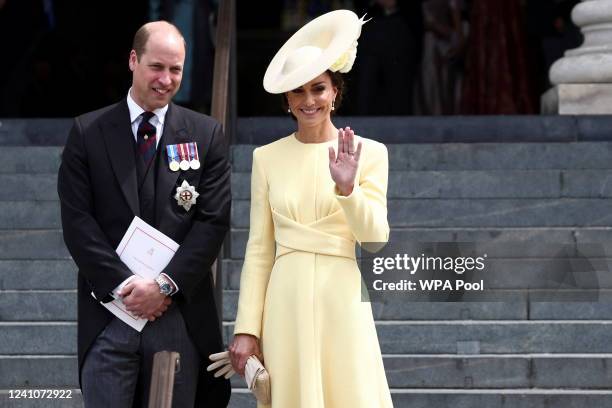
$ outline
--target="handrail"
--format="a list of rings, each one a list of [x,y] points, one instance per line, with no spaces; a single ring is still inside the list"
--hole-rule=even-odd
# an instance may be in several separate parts
[[[236,67],[235,60],[236,40],[235,17],[235,0],[221,0],[219,6],[216,35],[216,42],[213,75],[211,111],[211,116],[218,120],[223,127],[226,139],[226,146],[228,150],[234,137],[236,117]],[[222,263],[218,257],[213,266],[213,276],[215,299],[221,329],[222,329],[223,305],[222,298],[223,294]],[[220,252],[222,254],[226,253],[229,246],[223,245]]]

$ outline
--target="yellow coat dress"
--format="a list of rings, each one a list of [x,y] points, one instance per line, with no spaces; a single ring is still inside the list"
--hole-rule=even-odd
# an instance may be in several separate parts
[[[265,365],[272,378],[272,408],[364,408],[393,407],[390,396],[370,304],[361,299],[361,277],[355,258],[355,242],[387,242],[389,233],[386,205],[388,166],[387,150],[383,144],[368,139],[356,137],[363,145],[354,191],[347,197],[337,195],[329,170],[328,146],[337,147],[337,141],[308,144],[300,142],[294,134],[254,150],[251,189],[250,232],[241,277],[239,303],[234,333],[248,333],[260,338]]]

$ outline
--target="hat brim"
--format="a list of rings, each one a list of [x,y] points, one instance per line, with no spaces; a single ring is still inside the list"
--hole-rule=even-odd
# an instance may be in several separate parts
[[[264,88],[267,92],[275,94],[287,92],[300,87],[323,73],[333,65],[349,48],[360,35],[361,27],[361,22],[354,12],[347,10],[337,10],[325,14],[314,19],[299,30],[284,44],[271,61],[264,76],[263,83]],[[321,49],[322,53],[316,60],[287,73],[283,73],[283,67],[288,56],[297,49],[305,46],[315,46]]]

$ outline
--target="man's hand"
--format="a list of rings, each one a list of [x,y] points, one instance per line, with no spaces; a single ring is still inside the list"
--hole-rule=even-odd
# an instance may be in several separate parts
[[[154,280],[150,279],[137,278],[128,283],[119,293],[128,311],[139,317],[153,321],[164,313],[171,303],[171,299],[167,296],[160,293],[159,286]]]

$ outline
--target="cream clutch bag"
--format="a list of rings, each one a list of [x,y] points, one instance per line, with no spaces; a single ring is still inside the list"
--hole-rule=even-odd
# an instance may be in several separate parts
[[[259,403],[264,404],[271,404],[271,383],[269,374],[263,365],[256,356],[252,355],[247,361],[245,368],[245,379],[248,387],[254,395]]]

